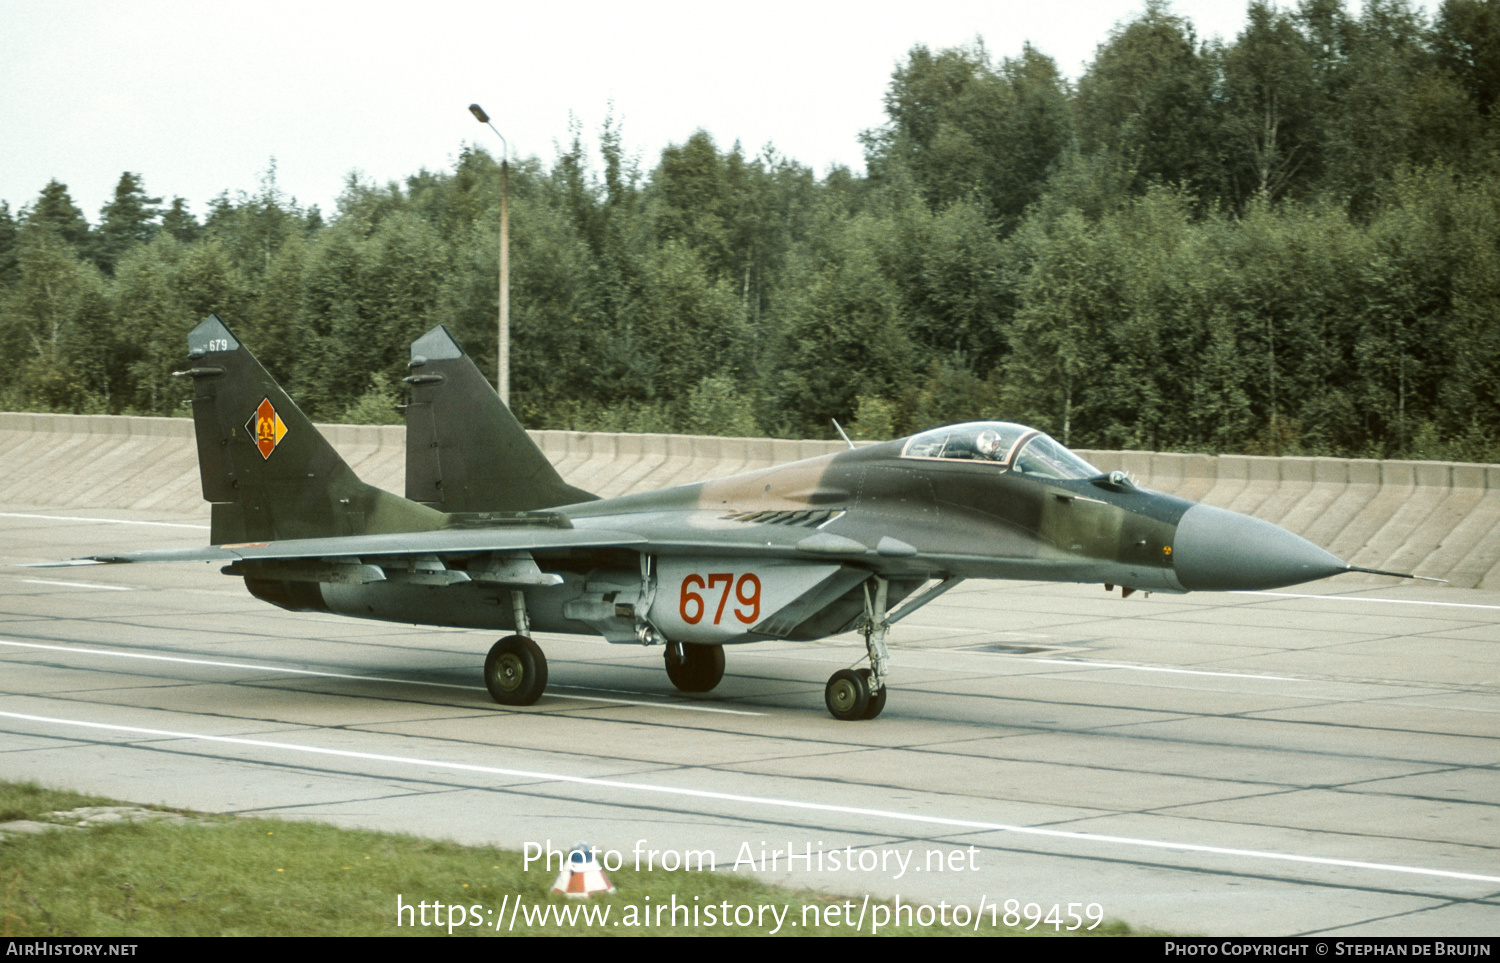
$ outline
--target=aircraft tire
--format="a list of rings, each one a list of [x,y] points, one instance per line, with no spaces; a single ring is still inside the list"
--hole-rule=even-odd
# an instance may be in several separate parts
[[[863,719],[873,719],[879,716],[885,707],[888,687],[883,685],[878,691],[871,689],[871,695]],[[861,669],[857,672],[863,677],[868,688],[872,674],[870,669]]]
[[[667,645],[665,653],[665,667],[669,679],[678,690],[690,693],[702,693],[712,691],[721,682],[725,669],[725,658],[722,646],[700,644],[680,643],[681,659],[674,656],[679,646]]]
[[[484,674],[486,687],[494,700],[501,705],[520,706],[532,705],[540,698],[546,686],[548,675],[546,657],[534,641],[524,636],[514,635],[499,640],[491,649],[485,661]]]
[[[864,719],[869,707],[871,696],[866,674],[862,675],[850,669],[844,669],[832,674],[825,688],[825,705],[832,716],[842,721],[852,721]]]

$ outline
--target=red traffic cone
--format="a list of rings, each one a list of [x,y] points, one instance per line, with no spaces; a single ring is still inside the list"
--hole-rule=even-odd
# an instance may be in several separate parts
[[[564,894],[571,898],[587,898],[596,893],[611,893],[616,890],[605,874],[594,855],[594,849],[588,843],[577,843],[571,850],[566,864],[554,883],[553,892]]]

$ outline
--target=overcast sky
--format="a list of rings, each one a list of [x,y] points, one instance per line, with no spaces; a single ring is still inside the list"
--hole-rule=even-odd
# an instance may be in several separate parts
[[[767,143],[822,175],[835,163],[863,170],[858,133],[883,122],[882,99],[893,69],[917,43],[940,49],[982,38],[993,55],[1013,56],[1029,41],[1075,79],[1114,25],[1140,14],[1144,0],[1060,0],[1047,4],[1011,2],[768,0],[752,4],[660,2],[380,2],[144,0],[2,0],[0,18],[0,194],[16,210],[31,203],[50,178],[61,180],[93,223],[123,170],[141,173],[150,194],[185,197],[199,217],[218,192],[254,192],[273,156],[283,191],[329,214],[349,172],[380,182],[450,166],[465,142],[496,148],[499,140],[466,111],[470,102],[483,104],[517,155],[550,159],[569,136],[570,113],[592,138],[612,106],[628,148],[649,171],[663,147],[706,128],[724,149],[738,140],[751,155]],[[1191,20],[1201,38],[1234,39],[1244,23],[1244,0],[1177,0],[1172,9]]]

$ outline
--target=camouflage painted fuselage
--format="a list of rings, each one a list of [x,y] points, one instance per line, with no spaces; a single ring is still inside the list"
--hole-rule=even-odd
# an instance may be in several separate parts
[[[847,629],[864,609],[859,587],[873,572],[891,579],[893,604],[929,579],[978,578],[1109,583],[1139,589],[1182,592],[1171,552],[1176,525],[1193,503],[1140,489],[1115,490],[1088,481],[1030,478],[987,462],[939,462],[901,457],[902,442],[890,442],[724,479],[554,509],[582,534],[594,528],[635,533],[649,549],[654,569],[643,578],[638,549],[590,548],[532,551],[540,569],[563,576],[562,585],[526,589],[534,629],[603,634],[614,641],[636,641],[636,615],[646,616],[673,638],[724,644],[770,638],[816,638]],[[500,591],[484,586],[324,585],[321,594],[330,609],[347,615],[502,629],[514,627],[509,607]],[[790,581],[787,605],[802,601],[792,612],[766,611],[750,625],[719,613],[717,633],[681,621],[683,593],[699,588],[712,609],[725,586],[708,587],[709,577],[723,572],[738,582],[752,572],[763,585]],[[747,611],[731,594],[728,611]],[[696,574],[705,585],[683,587]]]

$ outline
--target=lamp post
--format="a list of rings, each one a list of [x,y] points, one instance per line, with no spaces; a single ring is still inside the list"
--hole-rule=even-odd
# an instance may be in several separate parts
[[[502,402],[509,406],[509,318],[508,219],[508,143],[491,122],[489,117],[477,102],[468,108],[478,121],[489,126],[501,140],[503,149],[501,171],[501,212],[499,270],[499,305],[497,371],[497,389]]]

